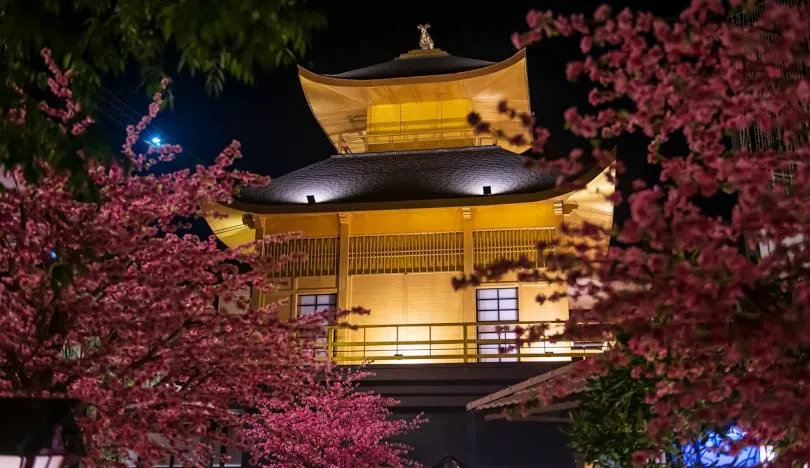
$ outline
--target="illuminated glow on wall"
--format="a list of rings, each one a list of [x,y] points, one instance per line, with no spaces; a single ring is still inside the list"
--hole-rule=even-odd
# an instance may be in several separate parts
[[[472,102],[466,99],[452,99],[454,100],[413,102],[390,104],[378,104],[369,107],[367,111],[367,151],[383,150],[426,149],[448,147],[475,146],[480,139],[474,138],[466,118],[472,110]]]
[[[367,119],[369,135],[414,132],[422,132],[452,129],[467,128],[467,116],[472,110],[472,105],[470,101],[465,99],[454,99],[456,100],[416,102],[397,104],[380,104],[369,107]]]

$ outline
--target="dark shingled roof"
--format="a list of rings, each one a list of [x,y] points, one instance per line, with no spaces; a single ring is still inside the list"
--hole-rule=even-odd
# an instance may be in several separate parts
[[[243,202],[258,205],[299,205],[307,203],[307,195],[315,195],[316,204],[382,202],[446,199],[483,196],[483,186],[491,186],[492,195],[534,193],[555,187],[556,177],[553,173],[525,168],[523,157],[496,146],[450,149],[337,155],[272,180],[269,185],[244,189],[238,198]]]
[[[493,64],[494,62],[448,55],[435,56],[398,58],[385,62],[337,74],[326,75],[335,78],[364,80],[367,79],[379,79],[449,74],[482,68]]]

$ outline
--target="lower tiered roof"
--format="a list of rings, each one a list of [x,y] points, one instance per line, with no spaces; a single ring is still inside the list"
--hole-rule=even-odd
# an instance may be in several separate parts
[[[242,192],[237,203],[271,211],[273,207],[298,207],[307,212],[308,196],[315,197],[309,203],[323,209],[333,205],[380,203],[394,203],[428,201],[481,199],[484,194],[484,187],[490,187],[491,196],[530,194],[547,191],[554,188],[557,174],[525,167],[525,158],[497,146],[467,147],[466,148],[337,155],[274,179],[266,186],[246,188]]]

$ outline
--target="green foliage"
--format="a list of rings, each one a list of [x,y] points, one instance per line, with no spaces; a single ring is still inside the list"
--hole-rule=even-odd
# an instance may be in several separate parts
[[[570,430],[573,448],[587,460],[596,462],[603,467],[624,467],[633,466],[632,456],[636,451],[652,449],[652,443],[647,434],[647,423],[652,416],[652,408],[644,402],[645,393],[654,387],[654,382],[643,378],[634,379],[628,368],[613,369],[606,375],[589,378],[588,389],[576,397],[581,403],[579,408],[572,414],[573,420]]]
[[[80,104],[93,115],[94,101],[103,77],[119,75],[128,70],[137,69],[147,93],[153,95],[168,67],[193,74],[204,74],[207,89],[214,94],[221,92],[228,76],[251,85],[257,71],[287,63],[306,50],[311,33],[326,23],[323,16],[305,6],[305,0],[64,0],[0,0],[0,75],[3,81],[0,91],[0,110],[20,108],[21,100],[10,86],[13,82],[31,94],[46,87],[46,73],[39,52],[44,47],[50,48],[59,63],[74,70],[73,89],[75,95],[84,97]],[[85,195],[90,183],[77,169],[84,162],[75,155],[78,147],[91,148],[87,157],[98,157],[109,153],[105,148],[74,140],[65,146],[53,129],[31,118],[24,127],[3,120],[0,124],[0,168],[23,164],[28,179],[38,178],[40,169],[33,161],[33,155],[72,175],[72,187]],[[30,95],[25,102],[30,111],[43,96]]]

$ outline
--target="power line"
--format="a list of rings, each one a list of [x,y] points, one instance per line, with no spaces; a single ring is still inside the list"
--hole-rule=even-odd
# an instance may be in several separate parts
[[[128,125],[133,125],[139,121],[142,116],[137,110],[130,105],[114,92],[102,86],[99,87],[100,93],[96,96],[101,98],[98,102],[97,110],[110,121],[125,130]],[[203,160],[184,147],[182,155],[187,155],[194,159],[198,164],[207,165]],[[161,128],[154,124],[150,124],[150,128],[162,135],[168,135]],[[148,144],[153,144],[151,141],[143,140]]]

